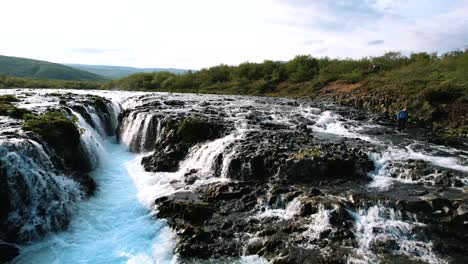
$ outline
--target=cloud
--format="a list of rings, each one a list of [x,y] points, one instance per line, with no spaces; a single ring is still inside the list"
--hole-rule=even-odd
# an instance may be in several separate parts
[[[84,53],[97,54],[101,53],[114,52],[119,50],[112,49],[108,49],[90,48],[76,48],[71,50],[73,51],[71,52],[80,53]]]
[[[324,40],[319,39],[315,40],[307,40],[302,43],[305,45],[313,45],[322,44],[326,41]]]
[[[85,64],[104,64],[143,67],[166,67],[198,69],[222,63],[232,65],[246,61],[260,62],[266,59],[286,61],[298,54],[309,54],[334,58],[377,56],[387,51],[401,51],[405,54],[412,52],[442,52],[464,48],[468,42],[468,0],[299,0],[238,0],[234,1],[202,0],[198,1],[176,0],[172,1],[152,0],[129,1],[125,0],[41,0],[18,0],[14,1],[0,1],[0,10],[5,10],[0,17],[0,25],[10,25],[0,28],[0,35],[9,37],[8,41],[0,42],[0,51],[8,55],[34,58],[57,62],[69,62]],[[17,19],[20,14],[27,19]],[[111,5],[113,12],[106,12]]]
[[[384,43],[384,40],[371,40],[373,41],[369,41],[368,44],[368,45],[372,46],[373,45],[380,45]]]

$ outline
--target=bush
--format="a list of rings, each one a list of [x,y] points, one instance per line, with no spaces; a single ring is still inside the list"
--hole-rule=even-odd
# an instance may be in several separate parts
[[[422,92],[423,98],[429,102],[434,105],[439,104],[444,104],[452,102],[463,96],[463,89],[460,87],[455,86],[451,85],[441,85],[439,86],[427,89]]]
[[[20,100],[16,98],[16,96],[15,95],[7,94],[5,95],[1,95],[0,98],[0,102],[19,102]]]
[[[294,83],[303,82],[313,79],[317,75],[319,71],[319,65],[317,59],[313,58],[309,55],[299,55],[292,60],[288,62],[286,66],[288,75],[290,81]]]

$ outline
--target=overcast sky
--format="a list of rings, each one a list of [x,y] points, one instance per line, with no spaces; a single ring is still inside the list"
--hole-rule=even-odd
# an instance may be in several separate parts
[[[54,62],[149,67],[169,67],[198,69],[219,64],[238,64],[245,61],[260,62],[265,59],[288,60],[298,54],[309,54],[319,57],[358,57],[379,55],[387,51],[415,51],[444,52],[468,47],[468,0],[282,0],[91,0],[1,0],[0,5],[0,54],[46,60]]]

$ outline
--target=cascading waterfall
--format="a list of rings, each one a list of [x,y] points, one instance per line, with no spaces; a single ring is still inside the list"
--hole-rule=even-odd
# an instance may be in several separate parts
[[[120,138],[121,142],[128,146],[130,151],[138,153],[141,152],[150,151],[154,149],[154,144],[160,140],[164,131],[161,118],[153,114],[144,112],[131,112],[123,121],[121,128]]]
[[[3,236],[12,241],[26,241],[36,239],[48,232],[57,230],[66,226],[75,208],[75,202],[81,199],[82,195],[79,184],[73,180],[60,174],[50,160],[50,156],[39,143],[29,139],[16,139],[0,143],[0,174],[4,174],[1,179],[7,187],[1,191],[6,192],[12,204],[16,209],[7,216],[1,232]]]
[[[350,259],[350,263],[365,263],[377,261],[377,256],[372,253],[374,248],[384,244],[393,254],[402,255],[406,255],[428,263],[447,263],[442,259],[438,258],[432,251],[432,243],[425,237],[420,228],[424,228],[424,224],[420,223],[416,220],[415,216],[409,215],[404,216],[400,211],[380,205],[374,205],[369,208],[360,210],[356,213],[352,213],[356,219],[355,228],[355,233],[359,246],[355,256]]]
[[[71,177],[63,174],[59,160],[52,160],[55,154],[44,142],[40,144],[34,139],[16,139],[1,139],[0,144],[0,170],[2,185],[10,205],[3,209],[9,211],[8,216],[3,216],[1,236],[8,241],[18,241],[23,242],[38,239],[48,232],[59,230],[67,226],[76,208],[76,202],[82,199],[84,195],[80,184]],[[107,134],[101,124],[107,121],[97,115],[95,109],[85,104],[84,110],[92,117],[92,121],[97,130],[93,129],[78,112],[68,109],[78,120],[81,131],[80,143],[86,151],[87,156],[95,168],[99,163],[99,159],[105,152],[101,143],[102,139],[100,134]]]

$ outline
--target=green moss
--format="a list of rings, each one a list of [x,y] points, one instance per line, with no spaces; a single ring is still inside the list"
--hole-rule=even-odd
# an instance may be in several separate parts
[[[32,131],[42,136],[47,143],[59,152],[63,152],[70,147],[77,146],[80,141],[80,134],[78,129],[74,122],[70,120],[61,112],[47,112],[47,113],[39,115],[28,114],[24,115],[24,121],[23,130]]]
[[[321,147],[315,146],[308,149],[302,150],[292,156],[294,159],[298,159],[313,158],[318,158],[322,156],[323,154],[320,148]]]
[[[61,112],[48,112],[40,115],[28,114],[24,115],[24,121],[23,130],[35,132],[40,135],[49,146],[54,149],[58,156],[62,158],[67,168],[70,168],[75,171],[87,172],[92,168],[86,155],[80,147],[80,132],[76,124],[76,118],[69,119]]]
[[[16,98],[16,96],[15,95],[7,94],[5,95],[1,95],[0,98],[0,102],[19,102],[20,100]]]
[[[18,119],[22,119],[25,114],[29,114],[31,113],[29,110],[21,108],[18,108],[11,104],[6,102],[0,102],[0,116],[7,116]]]

